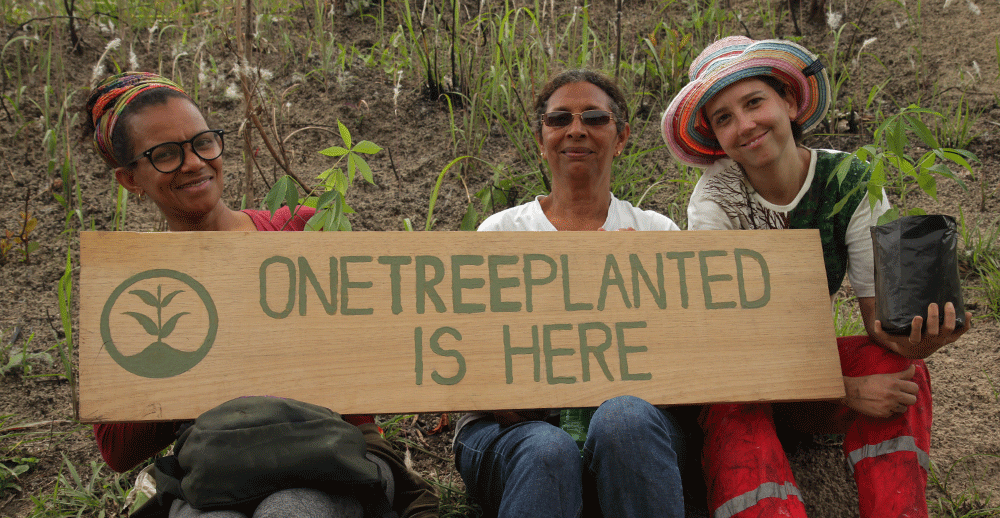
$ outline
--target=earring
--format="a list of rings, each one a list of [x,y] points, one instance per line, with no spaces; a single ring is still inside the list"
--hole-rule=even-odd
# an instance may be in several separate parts
[[[145,195],[144,191],[140,190],[137,193],[137,197],[139,201],[144,201]]]

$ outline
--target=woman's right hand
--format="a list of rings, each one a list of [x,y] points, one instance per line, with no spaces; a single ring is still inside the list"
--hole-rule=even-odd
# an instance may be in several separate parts
[[[518,410],[494,412],[492,413],[497,423],[502,427],[506,427],[520,422],[542,420],[549,415],[549,409],[535,409],[533,410]]]

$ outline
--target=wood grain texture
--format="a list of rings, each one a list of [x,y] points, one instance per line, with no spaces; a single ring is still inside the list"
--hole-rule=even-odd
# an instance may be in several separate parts
[[[217,404],[241,395],[275,395],[321,404],[342,413],[408,413],[523,408],[596,406],[611,397],[630,393],[656,404],[834,399],[844,394],[818,232],[803,231],[543,233],[375,232],[331,233],[169,233],[81,232],[80,419],[89,422],[192,418]]]

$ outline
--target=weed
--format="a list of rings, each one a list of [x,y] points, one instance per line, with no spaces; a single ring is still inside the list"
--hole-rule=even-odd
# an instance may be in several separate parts
[[[10,373],[19,373],[23,375],[30,375],[32,368],[32,362],[42,361],[50,365],[54,362],[50,354],[44,351],[40,352],[31,352],[29,349],[30,345],[34,338],[34,332],[25,339],[25,341],[19,351],[13,340],[9,345],[5,346],[0,345],[0,377],[5,376]]]
[[[405,425],[404,421],[414,418],[414,414],[401,414],[391,416],[385,421],[380,420],[376,422],[382,430],[384,438],[390,442],[397,442],[401,431]]]
[[[989,267],[1000,268],[1000,242],[998,238],[1000,234],[1000,217],[991,222],[987,222],[985,226],[989,231],[983,232],[981,225],[982,221],[977,220],[970,225],[965,219],[964,210],[959,206],[959,234],[962,240],[962,259],[968,262],[975,272],[982,274],[981,270]]]
[[[984,375],[988,383],[995,402],[1000,403],[1000,389],[989,374],[986,372],[984,368],[979,369]]]
[[[834,326],[837,337],[853,336],[867,334],[856,302],[857,298],[853,296],[846,297],[838,295],[834,302]]]
[[[0,458],[0,496],[9,491],[19,492],[23,489],[17,484],[19,477],[32,469],[38,462],[38,458],[28,457],[12,457],[10,458]]]
[[[944,495],[928,500],[929,507],[934,516],[944,518],[959,518],[992,517],[1000,513],[1000,507],[992,502],[992,495],[980,487],[981,473],[978,469],[977,461],[996,461],[1000,456],[985,454],[976,454],[963,457],[952,463],[946,470],[942,470],[931,460],[927,483]]]
[[[986,300],[987,310],[987,316],[1000,320],[1000,268],[991,262],[983,262],[978,267],[981,279],[981,287],[978,288],[982,293]]]
[[[0,266],[7,264],[9,255],[13,252],[19,253],[21,262],[30,263],[30,254],[38,250],[40,244],[36,241],[31,240],[30,235],[37,226],[37,218],[24,211],[20,211],[16,224],[19,228],[19,232],[15,233],[7,229],[4,236],[0,238]]]
[[[31,496],[35,506],[32,516],[40,518],[74,516],[95,513],[99,517],[107,516],[109,508],[116,512],[123,508],[127,492],[127,481],[123,486],[124,474],[104,475],[105,465],[92,460],[89,464],[89,477],[85,477],[78,468],[63,453],[64,467],[59,474],[52,492],[44,497]]]
[[[454,484],[449,482],[431,478],[429,482],[438,489],[439,500],[439,514],[440,518],[479,518],[483,514],[481,509],[466,492],[461,489]]]
[[[942,106],[938,112],[942,116],[933,118],[933,132],[939,143],[944,147],[963,148],[967,147],[972,140],[982,132],[976,132],[974,128],[984,112],[983,108],[971,108],[963,94],[955,101]]]

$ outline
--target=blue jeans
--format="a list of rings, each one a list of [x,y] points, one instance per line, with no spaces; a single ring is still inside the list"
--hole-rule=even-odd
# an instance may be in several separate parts
[[[582,457],[574,440],[564,430],[542,421],[529,421],[502,428],[494,421],[486,419],[471,423],[462,429],[455,445],[456,465],[470,494],[482,506],[486,516],[575,518],[582,516],[631,517],[684,517],[684,506],[679,463],[683,460],[684,439],[676,420],[668,411],[659,409],[638,398],[623,395],[601,404],[592,418]]]

